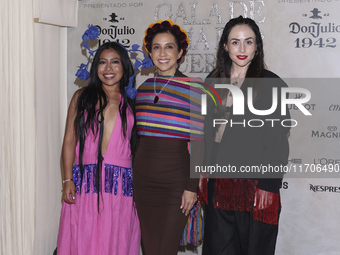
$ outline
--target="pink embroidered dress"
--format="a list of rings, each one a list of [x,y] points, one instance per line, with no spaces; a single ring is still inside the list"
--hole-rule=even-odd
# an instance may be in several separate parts
[[[73,168],[73,179],[76,186],[76,193],[75,204],[68,204],[63,201],[61,216],[57,250],[59,255],[140,255],[140,230],[138,217],[133,200],[132,177],[132,165],[130,145],[130,137],[134,119],[132,114],[129,109],[127,112],[127,125],[126,138],[124,138],[121,127],[122,126],[119,113],[108,145],[107,152],[103,154],[103,158],[100,187],[101,191],[99,198],[99,211],[97,197],[98,193],[95,185],[97,157],[98,136],[94,136],[91,131],[86,137],[83,160],[84,174],[81,190],[80,187],[80,169],[78,165],[79,145],[79,141],[76,150],[76,163]]]

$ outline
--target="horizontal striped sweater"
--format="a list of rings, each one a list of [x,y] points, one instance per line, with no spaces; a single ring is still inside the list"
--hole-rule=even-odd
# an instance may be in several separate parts
[[[201,79],[197,78],[183,77],[177,77],[157,76],[157,78],[151,78],[146,80],[138,89],[138,93],[136,97],[136,114],[138,135],[144,137],[155,137],[169,139],[192,140],[203,140],[203,128],[204,116],[201,115],[201,95],[205,93],[205,88]],[[156,103],[154,102],[155,96],[161,91],[164,86],[163,90],[158,96],[160,100]]]

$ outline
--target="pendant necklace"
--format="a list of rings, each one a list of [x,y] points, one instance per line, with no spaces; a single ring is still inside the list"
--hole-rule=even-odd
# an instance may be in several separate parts
[[[159,93],[156,93],[156,81],[157,75],[155,75],[154,80],[154,92],[156,96],[155,95],[154,101],[155,105],[159,100],[159,96],[162,92],[165,87],[167,86],[170,81],[174,76],[173,74],[170,78],[169,78],[167,82],[162,88]]]

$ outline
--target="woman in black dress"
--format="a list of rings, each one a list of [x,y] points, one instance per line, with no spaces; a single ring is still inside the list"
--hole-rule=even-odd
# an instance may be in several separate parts
[[[286,165],[288,160],[289,148],[287,135],[289,131],[288,122],[283,126],[281,121],[290,118],[287,108],[286,115],[281,116],[280,99],[280,90],[287,85],[275,74],[265,69],[262,38],[258,27],[253,20],[240,16],[229,21],[226,25],[220,40],[217,55],[216,67],[208,76],[207,83],[225,83],[232,84],[242,90],[245,99],[244,114],[239,115],[233,114],[233,94],[225,88],[221,94],[222,106],[218,109],[208,105],[208,113],[206,117],[205,126],[212,125],[213,118],[227,119],[229,123],[220,125],[215,129],[206,130],[205,135],[207,147],[206,160],[206,165],[229,165],[238,171],[264,166],[281,167]],[[274,254],[277,234],[279,213],[281,207],[280,202],[279,189],[283,171],[267,178],[267,175],[247,174],[231,175],[227,173],[219,178],[204,180],[202,184],[202,193],[207,203],[206,210],[205,232],[203,250],[203,255],[265,255]],[[273,88],[278,88],[278,108],[269,115],[261,116],[254,114],[247,101],[248,87],[253,90],[252,100],[254,108],[258,110],[266,110],[271,108],[273,100],[272,95]],[[266,121],[266,119],[275,119],[276,121]]]

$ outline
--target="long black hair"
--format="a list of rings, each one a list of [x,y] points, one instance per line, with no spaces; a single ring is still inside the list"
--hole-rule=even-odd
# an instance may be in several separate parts
[[[209,78],[225,78],[230,79],[232,62],[228,52],[225,49],[225,44],[227,44],[229,35],[231,31],[235,26],[240,25],[246,25],[250,27],[254,33],[256,38],[256,47],[255,55],[250,64],[247,70],[246,74],[246,78],[262,78],[264,73],[265,65],[264,58],[263,43],[260,31],[255,21],[249,18],[244,18],[241,16],[230,20],[225,26],[221,37],[218,46],[217,54],[216,59],[216,66],[214,70],[210,73]],[[246,83],[242,88],[243,92],[246,93],[247,89],[252,83]],[[259,88],[253,84],[252,86],[255,88],[254,95],[258,93]]]
[[[103,158],[102,155],[102,144],[104,125],[104,121],[103,112],[107,105],[108,101],[105,91],[103,89],[102,83],[98,76],[98,68],[100,60],[100,56],[103,51],[107,49],[113,49],[119,54],[123,70],[123,75],[120,81],[119,87],[122,98],[119,104],[119,109],[122,125],[122,134],[126,139],[127,121],[127,111],[131,111],[134,117],[135,118],[135,102],[126,95],[124,87],[128,85],[130,76],[134,75],[134,69],[127,53],[120,45],[114,42],[108,42],[99,47],[93,59],[90,71],[90,81],[88,86],[81,93],[77,101],[77,113],[74,122],[74,128],[79,140],[79,165],[81,173],[81,184],[84,172],[83,165],[83,157],[85,141],[87,134],[92,131],[95,136],[99,134],[97,156],[96,189],[99,195],[100,189],[101,171]],[[130,140],[131,154],[135,155],[137,134],[136,133],[136,120],[134,119],[134,124]],[[133,86],[135,86],[135,78],[133,81]]]

